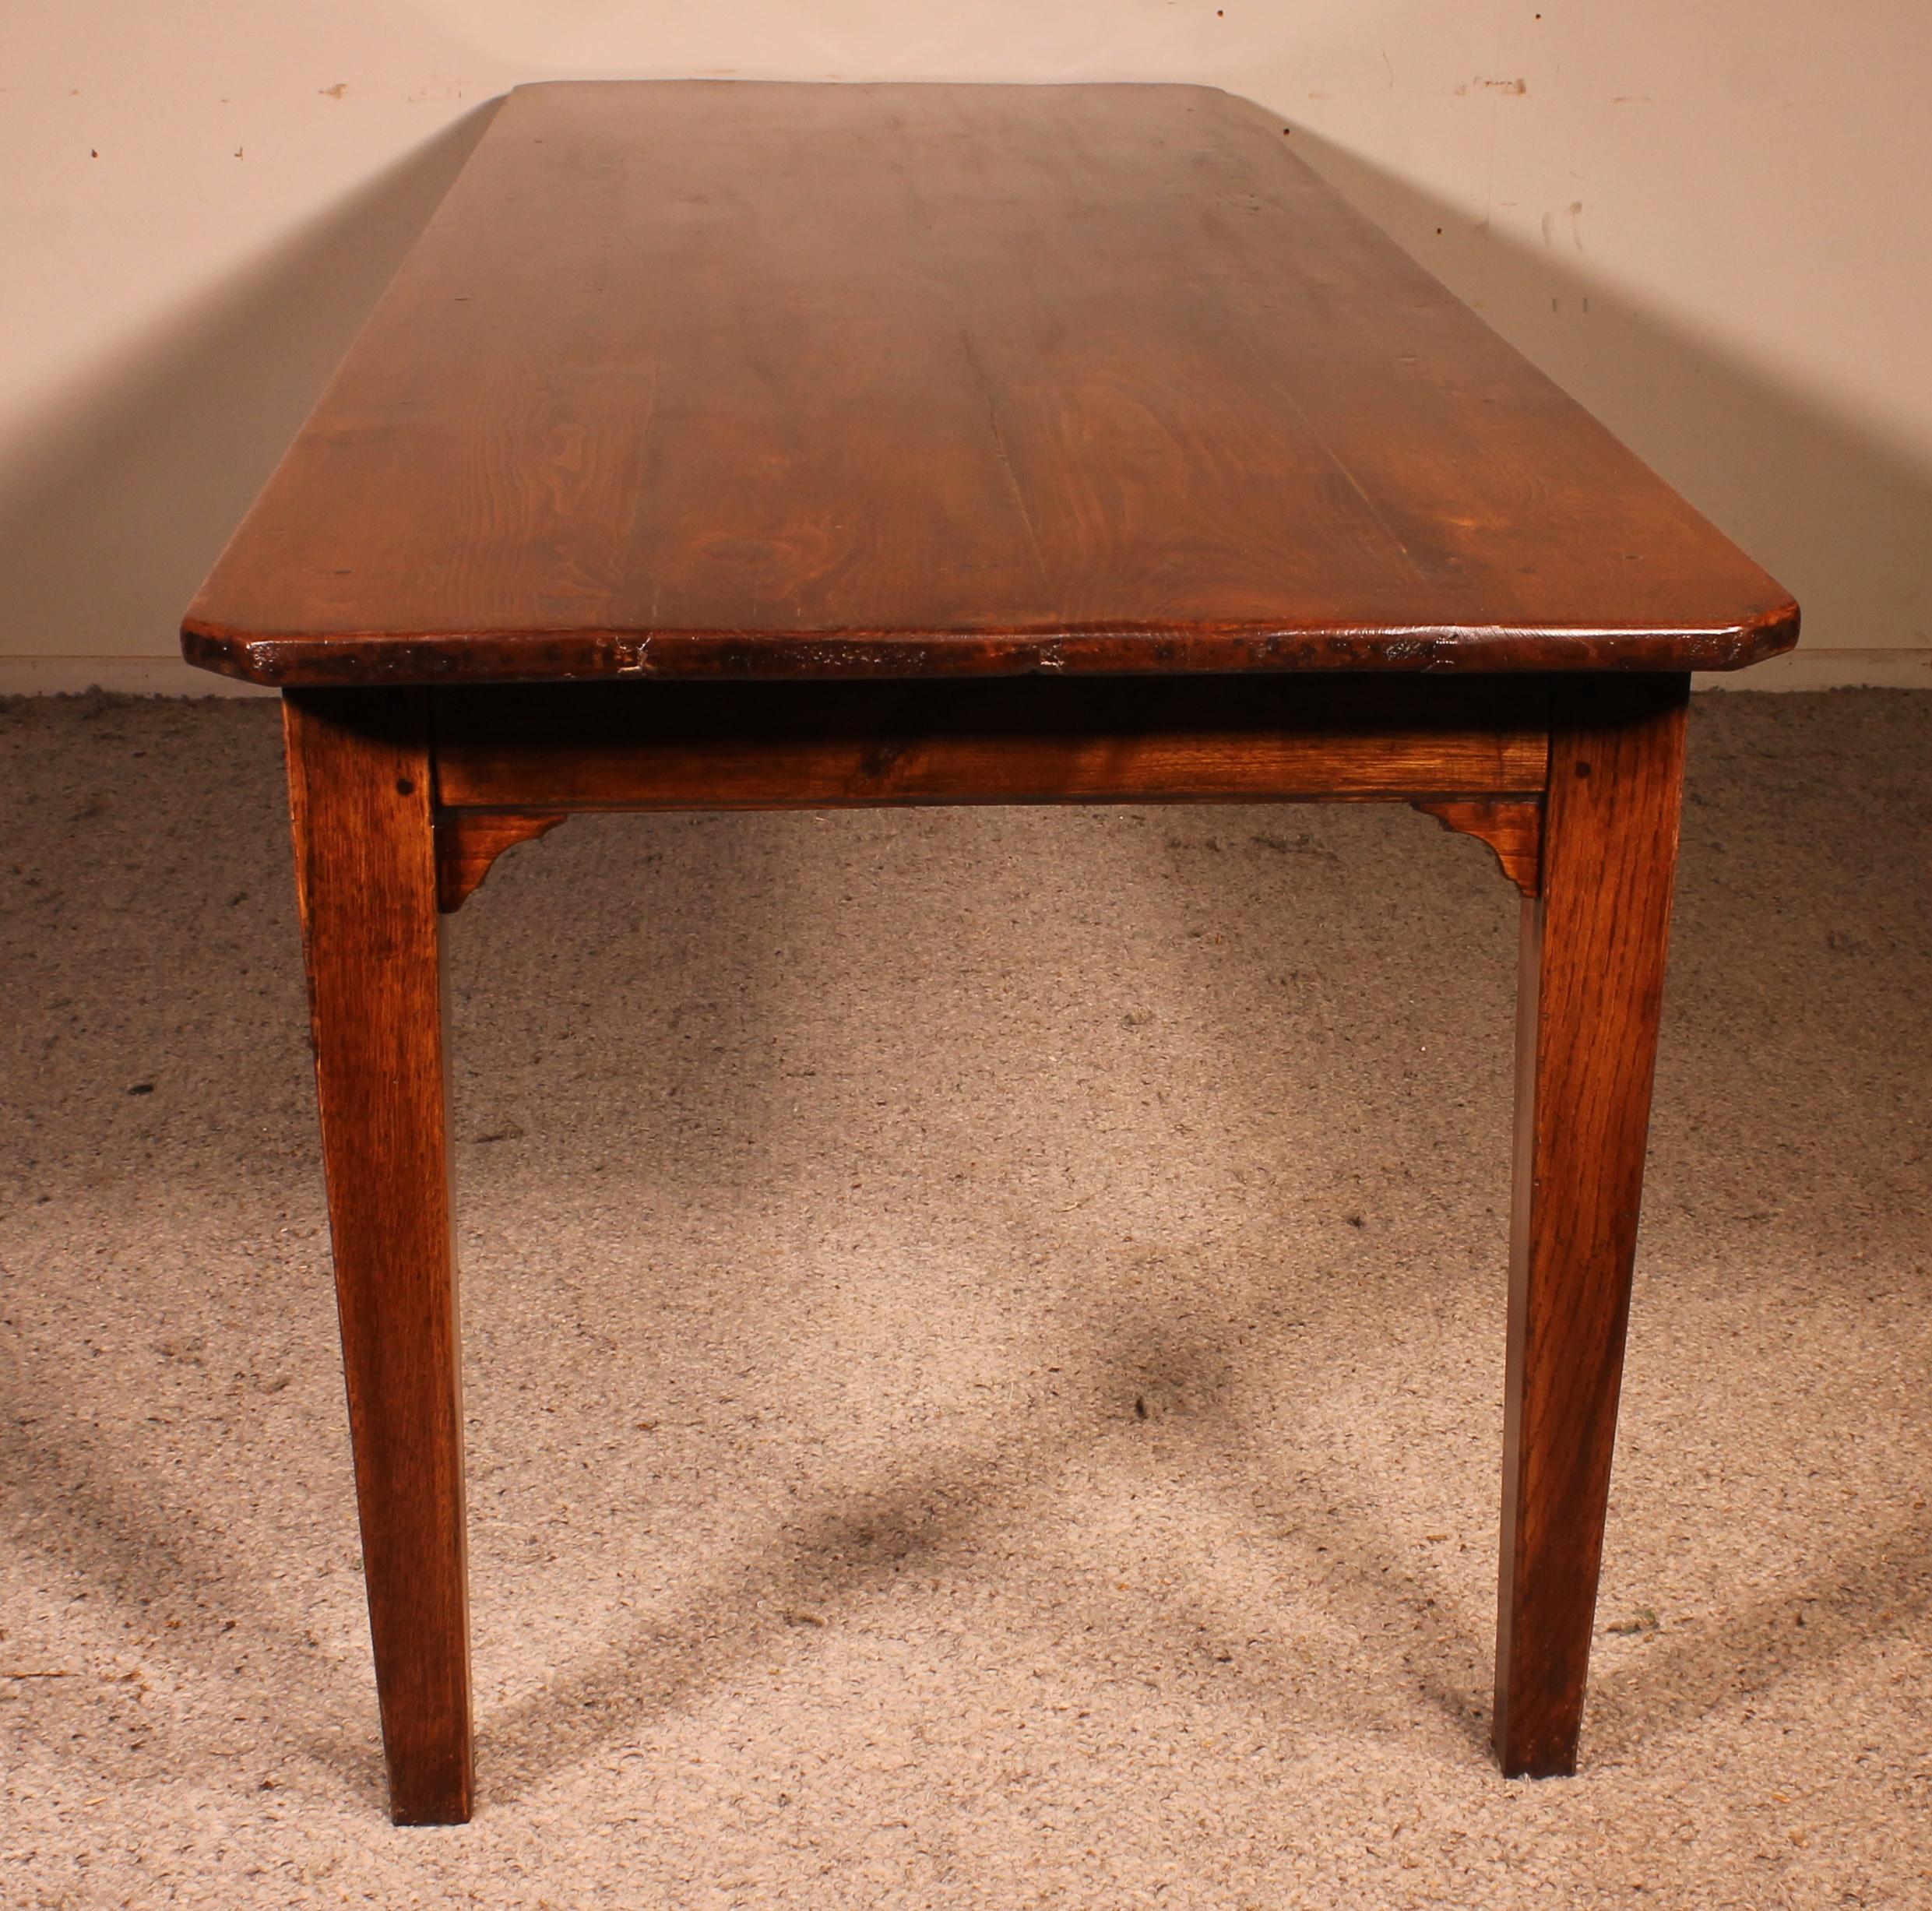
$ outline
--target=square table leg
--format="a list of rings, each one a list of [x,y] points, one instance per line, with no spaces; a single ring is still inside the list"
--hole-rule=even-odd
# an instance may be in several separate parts
[[[1519,1018],[1517,1110],[1494,1740],[1506,1775],[1542,1776],[1574,1771],[1595,1609],[1640,1200],[1680,809],[1687,677],[1674,675],[1581,677],[1556,688],[1540,899],[1526,906]]]
[[[283,699],[290,804],[311,1012],[323,1152],[371,1622],[393,1818],[399,1823],[459,1823],[470,1817],[472,1777],[460,1381],[428,716],[425,692],[358,690],[290,692]]]

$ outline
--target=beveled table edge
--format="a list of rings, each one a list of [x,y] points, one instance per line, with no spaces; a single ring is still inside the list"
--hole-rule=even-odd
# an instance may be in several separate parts
[[[182,654],[190,663],[229,677],[273,687],[421,686],[466,682],[713,678],[721,680],[1012,676],[1040,674],[1120,675],[1336,670],[1419,673],[1733,670],[1789,650],[1799,637],[1800,608],[1789,599],[1733,625],[1711,629],[1635,630],[1384,626],[1302,629],[1243,626],[1004,632],[828,631],[822,633],[683,630],[646,632],[600,629],[287,635],[238,630],[190,617],[181,627]]]

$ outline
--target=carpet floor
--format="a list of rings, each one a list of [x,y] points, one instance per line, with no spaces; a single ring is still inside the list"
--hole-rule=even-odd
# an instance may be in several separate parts
[[[273,706],[83,697],[0,707],[0,1901],[17,1906],[987,1907],[1932,1905],[1932,1248],[1927,1160],[1932,1081],[1932,693],[1701,697],[1645,1223],[1582,1776],[1505,1783],[1488,1755],[1516,902],[1484,849],[1407,811],[1347,806],[583,818],[506,857],[452,929],[480,1803],[466,1828],[397,1831],[385,1818]]]

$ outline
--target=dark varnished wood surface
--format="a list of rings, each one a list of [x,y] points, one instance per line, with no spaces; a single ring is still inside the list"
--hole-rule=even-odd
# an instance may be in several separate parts
[[[344,1351],[392,1808],[406,1821],[459,1821],[471,1802],[459,1386],[438,927],[505,849],[582,808],[1298,798],[1406,800],[1485,841],[1535,905],[1526,944],[1495,1735],[1507,1771],[1551,1773],[1574,1765],[1606,1498],[1674,855],[1687,669],[1744,664],[1791,641],[1797,616],[1785,593],[1291,157],[1279,124],[1248,104],[1198,88],[727,86],[669,82],[524,88],[503,110],[191,612],[184,641],[196,661],[287,688],[289,765]]]
[[[1360,676],[1141,679],[558,685],[453,688],[435,693],[438,799],[445,811],[826,808],[885,804],[1382,798],[1541,790],[1547,772],[1549,681],[1526,677],[1434,682]]]
[[[1540,899],[1526,906],[1519,1015],[1517,1108],[1494,1741],[1505,1774],[1545,1777],[1575,1770],[1603,1536],[1641,1197],[1681,807],[1687,681],[1679,677],[1578,682],[1557,698],[1545,809]]]
[[[818,86],[689,83],[544,84],[511,95],[188,615],[184,646],[196,663],[268,683],[315,685],[601,677],[1723,667],[1786,647],[1797,629],[1789,596],[1297,160],[1278,119],[1216,90],[1175,86]]]
[[[1484,797],[1416,801],[1414,806],[1452,831],[1475,836],[1487,843],[1496,856],[1500,869],[1527,899],[1537,897],[1540,885],[1543,805],[1540,799]]]
[[[460,1823],[470,1814],[472,1765],[461,1393],[428,702],[422,692],[323,692],[284,699],[291,815],[315,1043],[318,1106],[366,1580],[392,1815],[398,1823]]]
[[[492,810],[445,811],[438,813],[435,823],[436,888],[438,910],[445,914],[456,913],[485,878],[498,856],[509,848],[544,836],[567,820],[566,813]]]

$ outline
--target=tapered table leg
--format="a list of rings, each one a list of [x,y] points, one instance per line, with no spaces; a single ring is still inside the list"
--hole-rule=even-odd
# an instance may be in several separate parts
[[[291,811],[311,1010],[322,1132],[366,1578],[392,1814],[399,1824],[461,1823],[470,1816],[472,1784],[460,1385],[427,699],[420,692],[290,692],[284,704]]]
[[[1641,1192],[1680,816],[1687,677],[1677,675],[1582,677],[1558,688],[1554,720],[1540,901],[1526,906],[1519,1024],[1515,1179],[1509,1312],[1494,1745],[1506,1775],[1547,1776],[1574,1771],[1596,1603]]]

